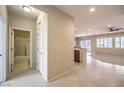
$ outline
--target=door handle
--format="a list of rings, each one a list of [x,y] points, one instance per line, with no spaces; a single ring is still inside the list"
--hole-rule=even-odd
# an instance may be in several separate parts
[[[0,54],[1,57],[3,55],[1,54]]]

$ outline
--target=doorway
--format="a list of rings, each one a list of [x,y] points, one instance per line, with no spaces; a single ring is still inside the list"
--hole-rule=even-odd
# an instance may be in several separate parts
[[[9,56],[10,54],[9,64],[9,68],[10,76],[17,74],[26,70],[30,68],[31,66],[32,68],[32,64],[31,61],[32,63],[31,50],[31,44],[32,46],[31,41],[32,41],[31,39],[31,35],[32,35],[30,30],[21,29],[17,28],[11,28],[10,26],[10,36],[9,34],[10,38],[9,36],[10,43],[9,47],[10,51]]]
[[[14,43],[16,42],[15,37],[14,39],[15,35],[14,30],[18,30],[29,31],[30,33],[30,57],[27,57],[28,61],[30,61],[28,65],[30,67],[27,69],[31,68],[38,70],[39,73],[42,74],[43,78],[47,81],[48,73],[47,74],[48,66],[48,62],[47,58],[48,54],[47,55],[48,51],[47,42],[48,42],[47,38],[48,34],[48,13],[38,10],[32,7],[28,6],[26,7],[30,7],[33,11],[32,10],[29,14],[29,16],[27,16],[27,13],[28,12],[24,11],[23,6],[19,5],[20,6],[8,6],[8,11],[11,7],[11,9],[9,12],[9,20],[10,18],[9,26],[12,26],[10,27],[9,28],[9,61],[9,76],[7,73],[9,79],[15,77],[15,71],[16,67],[15,65],[19,63],[18,60],[26,59],[19,56],[19,57],[15,54],[17,53],[15,49],[15,45]],[[18,76],[28,71],[22,71],[24,72],[16,74],[16,76]],[[20,41],[16,41],[20,44],[20,42],[22,42],[23,41],[19,39],[21,38],[16,38]],[[15,11],[11,11],[13,8],[17,9],[15,14]],[[27,54],[27,52],[21,51],[19,52],[22,53]],[[21,12],[18,10],[21,10],[22,13],[18,13]],[[10,17],[12,16],[18,16],[16,17]],[[23,17],[23,13],[25,14]],[[29,71],[31,70],[27,70]],[[32,20],[29,20],[30,19]],[[29,30],[30,29],[32,30]],[[18,67],[17,68],[18,70]]]

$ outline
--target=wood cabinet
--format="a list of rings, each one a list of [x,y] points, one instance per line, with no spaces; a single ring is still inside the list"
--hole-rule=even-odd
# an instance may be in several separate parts
[[[76,62],[80,63],[80,51],[78,50],[74,50],[74,62]]]
[[[86,49],[81,48],[78,48],[74,49],[74,62],[78,63],[85,62],[86,62]]]

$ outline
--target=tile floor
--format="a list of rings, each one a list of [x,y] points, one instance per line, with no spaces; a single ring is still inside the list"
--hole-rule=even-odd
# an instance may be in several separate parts
[[[122,87],[123,86],[124,88],[124,66],[121,66],[104,62],[101,61],[92,57],[89,55],[87,55],[87,62],[86,62],[82,64],[75,64],[75,65],[74,69],[70,72],[57,79],[52,81],[48,83],[45,83],[45,82],[40,74],[34,69],[29,69],[20,73],[16,75],[15,75],[7,81],[2,84],[1,86],[8,87],[16,86],[25,87],[25,86],[27,87],[31,86],[29,87],[120,87],[118,86]]]
[[[13,71],[9,76],[9,78],[10,78],[23,72],[29,69],[30,64],[29,57],[27,56],[16,56],[14,59],[15,63]]]
[[[95,58],[100,60],[101,61],[106,62],[104,63],[109,63],[117,65],[121,65],[124,66],[124,56],[112,55],[108,54],[110,55],[102,54],[91,54],[91,56]]]

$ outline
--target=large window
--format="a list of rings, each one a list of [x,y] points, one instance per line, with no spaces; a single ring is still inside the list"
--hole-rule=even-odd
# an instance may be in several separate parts
[[[96,42],[97,43],[97,47],[100,47],[100,39],[98,38]]]
[[[102,48],[112,48],[112,38],[97,38],[96,44],[97,42],[97,47]]]
[[[100,40],[100,47],[104,47],[104,39],[102,37]]]
[[[80,41],[80,47],[83,48],[89,48],[90,44],[91,41],[89,40],[84,40]]]
[[[104,38],[104,46],[103,47],[107,48],[108,46],[108,42],[107,38]]]
[[[113,44],[112,39],[113,38],[108,38],[108,48],[112,48],[113,45],[111,44]]]
[[[80,46],[81,48],[85,48],[89,51],[91,51],[91,40],[81,40],[80,42]]]
[[[87,41],[83,40],[81,41],[80,42],[80,47],[82,48],[86,48],[86,42]]]
[[[115,48],[124,48],[124,37],[115,37]]]
[[[124,48],[124,37],[121,37],[121,48]]]

